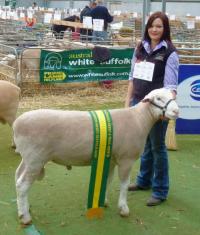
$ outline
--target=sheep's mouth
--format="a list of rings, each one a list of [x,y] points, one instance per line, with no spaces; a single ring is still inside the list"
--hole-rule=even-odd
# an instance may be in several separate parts
[[[178,118],[178,115],[168,115],[164,117],[168,120],[172,119],[173,120],[174,120]]]
[[[162,120],[170,120],[170,119],[174,120],[178,118],[178,115],[174,114],[171,115],[169,114],[165,115],[161,115],[160,118]]]

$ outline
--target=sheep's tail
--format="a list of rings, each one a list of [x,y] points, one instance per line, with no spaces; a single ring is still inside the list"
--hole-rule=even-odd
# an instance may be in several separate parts
[[[37,178],[38,181],[40,181],[44,178],[45,174],[45,168],[43,167],[40,172]]]

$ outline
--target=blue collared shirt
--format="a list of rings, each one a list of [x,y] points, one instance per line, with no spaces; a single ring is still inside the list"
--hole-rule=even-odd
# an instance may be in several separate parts
[[[175,90],[175,91],[177,90],[178,80],[179,59],[177,53],[178,52],[172,52],[170,56],[168,57],[165,68],[164,83],[164,87],[168,89]],[[157,43],[156,47],[152,50],[148,41],[143,41],[142,43],[144,48],[148,54],[152,53],[152,51],[155,51],[159,49],[163,46],[165,46],[167,49],[167,45],[166,41],[162,40],[158,45]],[[136,60],[135,54],[134,52],[132,60],[131,69],[129,76],[129,80],[133,80],[133,73]]]

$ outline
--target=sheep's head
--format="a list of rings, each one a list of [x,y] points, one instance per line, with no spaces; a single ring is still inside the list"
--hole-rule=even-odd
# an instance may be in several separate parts
[[[144,97],[143,102],[149,102],[151,105],[152,110],[154,114],[155,115],[159,117],[163,117],[171,119],[175,119],[178,117],[179,109],[177,104],[174,98],[172,93],[169,89],[161,88],[162,89],[157,89],[152,91],[147,95]]]

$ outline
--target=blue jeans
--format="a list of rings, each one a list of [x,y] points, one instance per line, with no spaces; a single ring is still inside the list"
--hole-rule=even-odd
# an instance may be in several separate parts
[[[93,31],[92,36],[93,36],[92,41],[95,42],[100,42],[108,40],[107,39],[107,31]]]
[[[136,184],[144,188],[152,187],[152,196],[156,198],[162,199],[166,199],[168,194],[169,186],[169,174],[168,155],[165,143],[165,138],[168,122],[166,121],[158,120],[152,128],[147,138],[146,144],[141,159],[140,171],[137,177]],[[138,103],[138,101],[134,99],[134,104]]]

